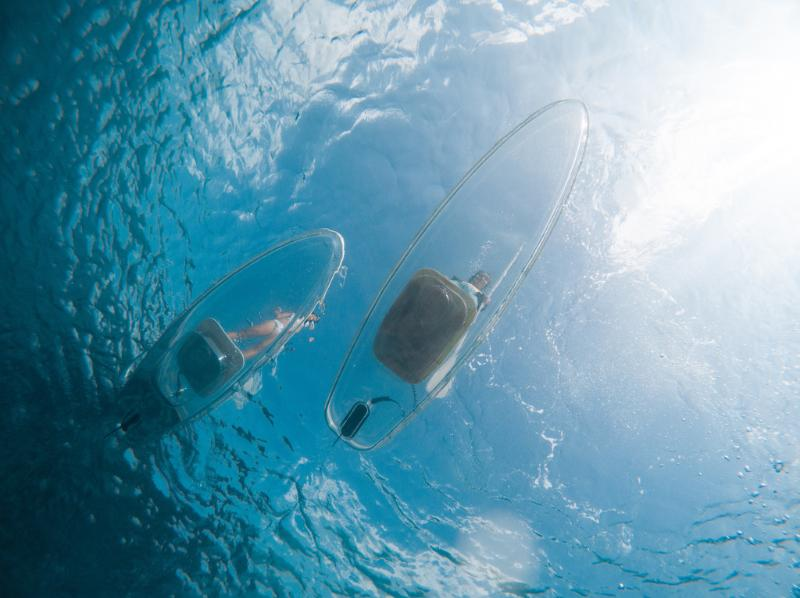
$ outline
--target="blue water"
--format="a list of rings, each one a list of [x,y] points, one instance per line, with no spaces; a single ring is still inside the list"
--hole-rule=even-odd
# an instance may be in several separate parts
[[[0,9],[0,156],[2,351],[0,554],[3,595],[626,595],[800,596],[800,402],[800,211],[797,206],[800,85],[795,76],[800,9],[795,2],[671,2],[343,2],[190,4],[42,2],[5,2]],[[504,133],[533,110],[560,97],[580,97],[591,113],[590,145],[569,206],[511,309],[457,380],[454,394],[433,405],[385,449],[360,454],[334,441],[321,412],[332,378],[369,302],[409,240],[450,186]],[[348,241],[347,273],[335,282],[313,341],[300,336],[263,376],[263,388],[247,404],[230,404],[148,451],[103,444],[121,373],[205,287],[277,240],[321,225],[338,229]]]

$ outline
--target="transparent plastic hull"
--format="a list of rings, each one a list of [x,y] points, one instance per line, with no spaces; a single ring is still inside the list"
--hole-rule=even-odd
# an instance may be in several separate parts
[[[174,425],[195,419],[231,397],[256,370],[275,357],[294,334],[302,330],[307,319],[323,300],[344,259],[344,242],[340,234],[331,230],[323,229],[301,235],[274,246],[218,281],[173,322],[157,342],[129,372],[121,394],[129,413],[136,412],[138,416],[134,430],[163,432]],[[279,322],[276,314],[279,310],[283,315]]]
[[[325,409],[327,423],[340,438],[357,449],[370,449],[382,445],[412,420],[431,399],[447,395],[454,374],[492,330],[540,254],[568,198],[584,152],[588,129],[588,113],[580,101],[566,100],[549,105],[527,118],[499,141],[471,168],[424,224],[379,291],[349,349],[327,399]],[[484,302],[469,328],[449,344],[453,348],[426,378],[413,384],[401,378],[376,356],[374,342],[388,313],[415,274],[424,269],[432,269],[461,284],[478,271],[485,271],[492,282],[483,290],[490,301]],[[430,314],[420,313],[420,321]]]

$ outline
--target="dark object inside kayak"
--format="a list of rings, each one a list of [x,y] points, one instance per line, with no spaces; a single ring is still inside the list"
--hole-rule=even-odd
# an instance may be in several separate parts
[[[217,321],[209,318],[201,322],[195,330],[187,335],[178,353],[179,371],[194,391],[203,396],[208,396],[220,387],[243,367],[245,359],[241,352],[231,340]]]
[[[353,405],[340,426],[340,436],[347,438],[352,438],[359,430],[365,421],[370,412],[369,404],[359,401]]]
[[[433,269],[421,269],[414,274],[392,305],[383,320],[374,341],[373,350],[377,359],[403,380],[411,384],[417,384],[429,376],[445,359],[462,338],[477,315],[476,299],[454,282]]]

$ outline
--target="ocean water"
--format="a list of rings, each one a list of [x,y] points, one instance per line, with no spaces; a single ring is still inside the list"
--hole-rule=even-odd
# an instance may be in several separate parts
[[[800,596],[800,248],[798,79],[800,8],[795,1],[628,2],[609,0],[518,2],[258,2],[182,3],[9,1],[0,6],[0,224],[2,399],[0,458],[0,588],[6,596],[231,595],[497,595]],[[541,258],[498,327],[458,377],[451,396],[434,404],[384,449],[360,454],[337,442],[324,421],[323,404],[341,359],[375,292],[415,232],[451,186],[497,139],[532,111],[563,96],[583,99],[591,114],[589,146],[572,197]],[[146,451],[104,441],[123,371],[195,297],[221,276],[282,238],[322,226],[340,230],[347,242],[346,271],[334,282],[318,329],[298,337],[261,378],[261,388],[248,402],[232,402]]]

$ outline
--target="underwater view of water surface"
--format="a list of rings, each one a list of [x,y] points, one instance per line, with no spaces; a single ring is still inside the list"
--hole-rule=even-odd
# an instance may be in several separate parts
[[[0,6],[0,154],[1,396],[0,593],[5,596],[373,596],[620,596],[800,596],[800,209],[799,204],[800,6],[797,2],[553,0],[229,2],[10,0]],[[589,109],[588,145],[569,200],[537,262],[489,337],[460,369],[447,396],[434,402],[384,447],[357,451],[328,428],[323,411],[332,383],[372,300],[416,233],[447,193],[495,141],[536,110],[561,98],[577,98]],[[114,432],[123,373],[215,281],[280,241],[321,227],[337,230],[347,242],[344,267],[335,275],[314,331],[303,328],[238,396],[195,422],[141,446]],[[305,265],[289,263],[273,276],[290,287]]]

